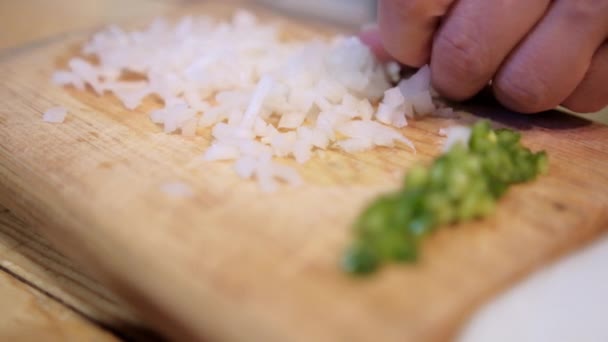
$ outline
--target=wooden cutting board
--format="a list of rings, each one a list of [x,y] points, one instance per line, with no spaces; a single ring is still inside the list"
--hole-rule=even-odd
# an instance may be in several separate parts
[[[476,115],[485,116],[522,131],[528,147],[547,150],[550,157],[550,174],[533,183],[515,187],[501,202],[495,215],[485,220],[439,231],[425,243],[421,263],[410,266],[391,266],[369,279],[356,279],[342,273],[338,266],[341,253],[350,241],[350,224],[366,203],[376,195],[399,186],[403,172],[416,160],[428,161],[439,153],[443,139],[437,131],[459,120],[426,119],[402,130],[417,146],[418,154],[402,149],[381,149],[350,156],[333,150],[298,168],[307,184],[263,195],[254,183],[238,179],[228,163],[191,164],[209,144],[209,131],[192,138],[165,134],[147,119],[145,111],[157,105],[152,101],[135,112],[126,112],[115,98],[53,87],[49,80],[54,69],[62,65],[87,37],[80,35],[4,56],[0,64],[0,202],[30,223],[43,228],[42,233],[132,305],[148,321],[176,340],[337,341],[413,341],[442,340],[451,337],[468,314],[485,300],[539,266],[599,235],[608,227],[608,128],[556,113],[528,116],[506,113],[495,105],[470,107]],[[192,198],[171,198],[160,190],[163,184],[176,181],[188,183],[196,192]],[[42,122],[42,112],[58,104],[71,110],[65,124],[55,125]],[[226,14],[226,7],[204,5],[182,9],[184,13]],[[309,32],[295,24],[285,28],[292,33]]]

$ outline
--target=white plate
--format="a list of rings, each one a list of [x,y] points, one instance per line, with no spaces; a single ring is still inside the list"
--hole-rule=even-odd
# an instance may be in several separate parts
[[[580,252],[534,274],[484,307],[475,315],[458,340],[462,342],[522,342],[563,341],[608,342],[608,237],[602,239]]]

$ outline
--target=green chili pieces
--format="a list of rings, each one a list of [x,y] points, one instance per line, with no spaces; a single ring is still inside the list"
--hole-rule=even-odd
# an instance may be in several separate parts
[[[484,120],[477,123],[472,127],[468,145],[457,143],[446,153],[437,158],[430,166],[415,165],[408,173],[402,190],[378,198],[361,214],[354,226],[356,241],[346,253],[343,260],[343,268],[348,272],[358,274],[367,274],[373,272],[382,264],[388,262],[416,262],[420,241],[440,226],[484,217],[492,213],[497,201],[506,191],[510,185],[533,180],[538,175],[547,172],[548,160],[545,152],[534,153],[520,144],[520,133],[505,129],[492,130],[489,122]]]

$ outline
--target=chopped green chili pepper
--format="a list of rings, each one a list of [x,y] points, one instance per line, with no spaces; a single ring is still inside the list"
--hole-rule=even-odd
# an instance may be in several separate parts
[[[521,134],[505,129],[492,130],[489,121],[480,121],[473,126],[468,144],[456,144],[446,153],[435,160],[430,166],[416,165],[410,170],[405,178],[403,189],[398,192],[380,197],[369,206],[361,215],[355,225],[356,242],[347,252],[343,260],[343,267],[348,273],[365,274],[371,273],[385,262],[414,262],[418,259],[419,242],[439,226],[483,217],[493,213],[496,202],[506,191],[510,185],[532,180],[547,171],[548,161],[545,151],[534,153],[520,144]]]

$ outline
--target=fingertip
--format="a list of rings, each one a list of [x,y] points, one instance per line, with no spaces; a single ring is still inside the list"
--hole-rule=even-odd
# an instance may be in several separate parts
[[[584,114],[595,113],[605,109],[608,105],[608,89],[605,85],[608,78],[608,41],[598,48],[593,58],[590,66],[584,78],[571,95],[567,99],[563,101],[562,105],[567,108],[578,113]]]
[[[462,101],[467,100],[474,96],[480,89],[475,88],[473,91],[466,83],[467,77],[455,77],[455,73],[454,73],[450,63],[443,63],[438,59],[433,59],[430,66],[431,68],[431,82],[434,88],[442,97],[454,101]],[[478,87],[482,89],[484,87]]]
[[[522,77],[505,76],[499,75],[493,82],[492,86],[493,92],[497,100],[504,106],[514,111],[526,114],[531,114],[546,111],[555,108],[560,103],[551,103],[544,95],[548,91],[543,87],[531,81],[526,83],[526,78]]]
[[[598,102],[592,102],[584,99],[578,100],[580,99],[574,99],[572,100],[566,100],[562,105],[563,107],[568,109],[579,114],[593,114],[601,111],[607,107],[606,101]]]

